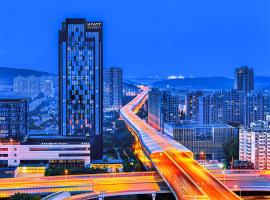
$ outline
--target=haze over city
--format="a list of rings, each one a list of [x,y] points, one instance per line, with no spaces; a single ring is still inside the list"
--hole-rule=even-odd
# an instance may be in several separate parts
[[[64,19],[68,17],[84,17],[90,20],[103,20],[104,32],[104,66],[122,66],[125,72],[124,77],[145,76],[157,76],[166,77],[172,75],[189,77],[194,76],[224,76],[232,78],[234,68],[243,65],[253,67],[257,75],[270,75],[268,69],[270,65],[270,38],[270,15],[269,10],[270,4],[268,0],[253,1],[249,0],[230,0],[212,1],[208,0],[180,1],[175,0],[167,1],[145,1],[141,0],[125,1],[116,1],[94,0],[89,1],[77,0],[61,0],[57,1],[51,0],[38,2],[30,0],[26,1],[4,1],[1,5],[0,21],[3,27],[0,33],[0,67],[7,67],[28,68],[57,73],[58,32]]]

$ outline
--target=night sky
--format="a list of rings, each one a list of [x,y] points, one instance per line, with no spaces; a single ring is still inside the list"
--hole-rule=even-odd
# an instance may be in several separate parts
[[[29,68],[57,73],[58,53],[58,31],[61,27],[61,22],[68,17],[81,17],[90,20],[101,20],[104,24],[104,66],[118,66],[123,67],[125,76],[157,76],[182,75],[186,77],[195,76],[221,76],[232,77],[234,68],[244,64],[253,67],[256,75],[270,75],[270,0],[264,0],[127,0],[65,0],[23,1],[19,0],[15,1],[1,1],[0,18],[1,27],[0,32],[0,66],[6,67]]]

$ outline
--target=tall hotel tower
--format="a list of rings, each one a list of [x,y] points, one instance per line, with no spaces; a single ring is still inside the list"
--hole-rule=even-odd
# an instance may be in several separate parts
[[[103,143],[103,135],[102,131],[103,127],[103,82],[102,78],[103,74],[102,23],[100,22],[87,22],[86,19],[72,18],[62,23],[62,30],[59,31],[59,122],[60,134],[67,136],[76,136],[89,138],[91,147],[91,159],[102,159]]]

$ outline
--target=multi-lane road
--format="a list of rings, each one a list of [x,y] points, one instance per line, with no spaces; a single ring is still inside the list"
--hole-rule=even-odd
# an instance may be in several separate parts
[[[147,87],[142,87],[143,91],[139,94],[129,103],[120,110],[121,115],[129,128],[132,129],[145,152],[146,156],[150,158],[153,164],[162,177],[174,194],[177,199],[213,199],[236,200],[241,198],[230,190],[194,160],[191,152],[179,143],[168,137],[162,134],[149,125],[143,120],[138,117],[135,113],[140,107],[147,97],[149,90]]]
[[[155,172],[136,172],[132,173],[120,173],[110,174],[88,175],[55,176],[49,177],[38,177],[16,178],[0,179],[0,197],[8,197],[18,192],[23,193],[35,193],[39,194],[52,193],[62,191],[69,191],[75,193],[84,192],[99,193],[103,191],[107,193],[134,192],[134,193],[138,192],[169,192],[168,188],[159,175]]]
[[[107,196],[111,196],[127,194],[145,194],[171,192],[163,180],[157,172],[136,172],[134,173],[120,173],[110,174],[88,175],[61,176],[45,177],[9,178],[11,179],[0,179],[0,197],[8,197],[18,192],[25,193],[35,193],[39,194],[44,193],[50,193],[62,191],[79,192],[87,193],[72,197],[75,199],[80,199],[77,197],[88,199],[92,196],[95,197],[103,193]],[[270,175],[266,173],[261,173],[261,171],[250,171],[241,173],[230,171],[212,171],[215,177],[232,190],[237,191],[270,191]],[[181,183],[180,174],[176,174],[178,170],[176,172],[171,168],[166,172],[162,172],[171,176],[171,181],[175,180],[175,184],[183,185]],[[167,161],[162,164],[168,165]]]

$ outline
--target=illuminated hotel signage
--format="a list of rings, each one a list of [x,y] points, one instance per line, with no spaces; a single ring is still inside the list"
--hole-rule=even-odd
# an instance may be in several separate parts
[[[87,24],[87,29],[93,30],[94,29],[101,29],[102,27],[102,23],[100,22],[90,22],[88,23]]]

